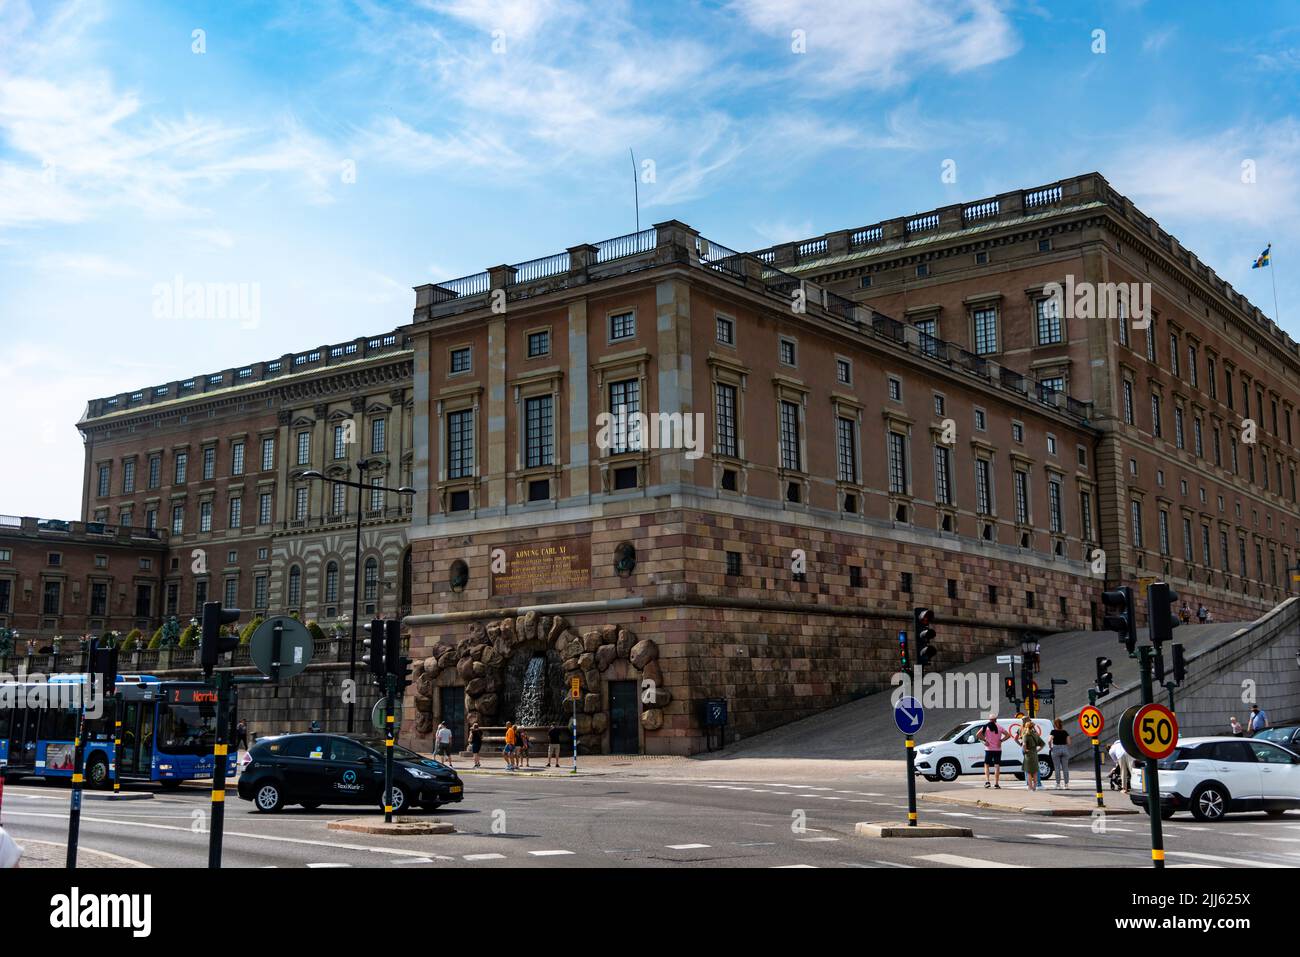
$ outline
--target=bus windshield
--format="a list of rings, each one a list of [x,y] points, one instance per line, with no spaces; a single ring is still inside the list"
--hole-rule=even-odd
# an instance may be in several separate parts
[[[157,740],[157,750],[163,753],[181,755],[197,755],[213,753],[216,736],[216,714],[214,708],[195,705],[166,704],[162,708],[161,720]]]

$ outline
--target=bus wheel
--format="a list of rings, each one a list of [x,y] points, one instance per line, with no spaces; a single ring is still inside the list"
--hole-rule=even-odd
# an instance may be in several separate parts
[[[173,791],[177,790],[181,787],[183,782],[179,780],[170,779],[161,781],[160,784],[161,788],[166,791]]]
[[[90,759],[86,766],[85,779],[88,786],[92,788],[99,789],[107,787],[109,779],[108,762],[102,753],[95,753]]]

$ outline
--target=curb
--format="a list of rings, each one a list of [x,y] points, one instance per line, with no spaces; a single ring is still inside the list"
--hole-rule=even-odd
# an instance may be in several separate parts
[[[857,836],[879,838],[973,838],[972,828],[961,826],[920,823],[916,826],[909,826],[905,823],[882,823],[860,822],[855,825],[854,832]]]
[[[440,821],[427,821],[416,818],[409,818],[396,817],[391,824],[366,818],[357,818],[332,821],[327,824],[327,830],[387,835],[425,835],[454,833],[455,829],[452,824]]]
[[[116,802],[138,800],[152,800],[155,796],[152,792],[122,792],[117,794],[98,792],[88,792],[83,790],[83,799],[90,800]]]
[[[931,803],[947,804],[1014,813],[1040,816],[1085,817],[1091,816],[1095,810],[1102,810],[1108,815],[1133,815],[1139,813],[1137,808],[1094,807],[1053,807],[1031,806],[1019,807],[994,803],[976,798],[965,798],[942,795],[920,794],[917,799]]]

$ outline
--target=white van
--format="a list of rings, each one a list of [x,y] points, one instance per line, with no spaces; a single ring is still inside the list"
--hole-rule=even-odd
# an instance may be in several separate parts
[[[925,743],[916,748],[915,771],[930,781],[953,782],[962,774],[983,774],[985,753],[984,743],[975,736],[987,724],[988,718],[962,722],[938,740]],[[1003,770],[1023,780],[1023,752],[1018,742],[1023,718],[998,718],[996,723],[1012,735],[1002,743],[1001,763]],[[1054,772],[1048,746],[1051,722],[1040,717],[1032,719],[1039,735],[1045,743],[1039,754],[1040,779],[1046,781]]]

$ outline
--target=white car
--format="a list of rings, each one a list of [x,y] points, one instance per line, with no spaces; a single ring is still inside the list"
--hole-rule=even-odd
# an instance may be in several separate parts
[[[916,748],[915,771],[930,781],[953,782],[962,774],[984,774],[985,746],[975,736],[988,723],[986,718],[962,722],[938,740],[924,743]],[[998,718],[998,724],[1010,733],[1011,737],[1002,743],[1001,762],[1002,769],[1023,780],[1023,752],[1019,744],[1020,730],[1023,718]],[[1040,780],[1047,780],[1053,774],[1053,764],[1046,746],[1039,753]],[[1040,737],[1047,743],[1051,723],[1037,717],[1034,722]]]
[[[1157,763],[1161,818],[1167,818],[1182,810],[1189,810],[1197,821],[1218,821],[1227,813],[1243,811],[1265,811],[1271,816],[1279,816],[1288,810],[1300,809],[1300,755],[1266,740],[1236,737],[1199,737],[1179,740],[1173,754]],[[1147,810],[1143,764],[1139,762],[1130,794],[1133,803]]]

